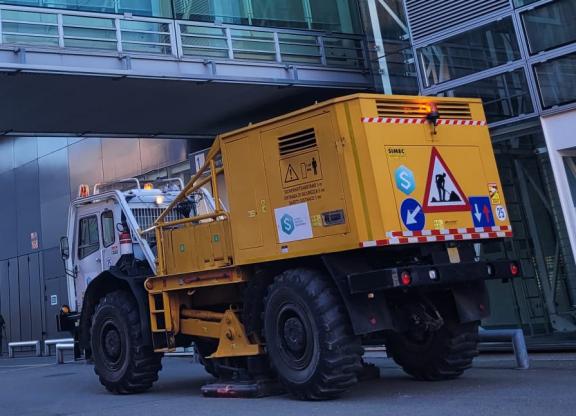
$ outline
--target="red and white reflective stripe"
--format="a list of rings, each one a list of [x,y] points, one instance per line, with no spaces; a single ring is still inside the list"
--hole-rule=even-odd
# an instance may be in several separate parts
[[[479,227],[465,228],[443,229],[428,230],[414,231],[395,231],[387,232],[386,235],[391,238],[396,237],[409,237],[432,236],[448,235],[480,233],[494,232],[507,231],[511,231],[511,228],[508,226],[494,226],[490,227]]]
[[[425,124],[428,120],[425,118],[397,118],[375,117],[366,117],[362,118],[362,123],[392,124]],[[451,119],[438,119],[436,123],[438,125],[465,126],[485,126],[487,125],[486,121],[471,120]]]
[[[391,124],[423,124],[428,121],[424,118],[393,118],[371,117],[362,118],[362,122],[367,123]]]
[[[466,126],[486,126],[486,121],[471,120],[451,119],[438,119],[436,124],[439,125],[445,125]]]
[[[383,246],[407,244],[436,242],[449,241],[458,241],[465,240],[486,239],[512,237],[513,235],[512,231],[487,231],[485,232],[455,233],[449,234],[421,235],[396,237],[380,240],[365,241],[360,243],[360,247],[364,248],[369,247]],[[505,229],[510,227],[501,227]],[[485,227],[489,229],[493,227]]]

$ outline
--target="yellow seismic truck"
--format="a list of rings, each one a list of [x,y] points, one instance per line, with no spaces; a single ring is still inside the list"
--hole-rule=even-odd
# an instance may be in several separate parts
[[[207,395],[234,395],[237,380],[277,380],[295,398],[313,400],[335,398],[354,386],[363,370],[363,344],[381,339],[390,355],[409,375],[422,380],[452,380],[468,368],[477,352],[478,322],[490,314],[485,280],[515,278],[521,271],[514,260],[482,261],[482,244],[513,236],[481,102],[473,99],[358,94],[335,99],[219,136],[205,158],[205,164],[147,229],[129,229],[130,233],[153,235],[155,262],[141,274],[114,267],[92,280],[85,291],[80,321],[79,347],[92,357],[101,382],[112,392],[127,393],[145,391],[157,378],[162,354],[194,342],[203,365],[224,387],[204,390]],[[209,193],[212,203],[198,208]]]

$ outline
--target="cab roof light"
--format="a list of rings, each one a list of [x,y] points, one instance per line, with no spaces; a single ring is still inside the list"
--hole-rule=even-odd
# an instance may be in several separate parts
[[[79,187],[78,196],[81,198],[85,198],[90,196],[90,186],[86,184],[81,184]]]

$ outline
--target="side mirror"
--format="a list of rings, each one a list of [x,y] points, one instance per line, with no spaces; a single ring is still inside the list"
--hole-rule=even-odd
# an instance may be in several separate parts
[[[64,261],[68,260],[70,253],[68,237],[65,236],[60,238],[60,248],[61,256]]]

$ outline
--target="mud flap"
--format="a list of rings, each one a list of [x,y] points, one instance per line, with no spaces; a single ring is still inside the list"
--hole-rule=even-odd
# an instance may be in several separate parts
[[[331,275],[341,295],[349,315],[353,330],[356,335],[363,335],[384,330],[394,328],[392,316],[385,298],[382,292],[370,294],[365,293],[351,294],[347,279],[347,275],[353,273],[368,272],[373,269],[366,261],[366,259],[361,252],[338,253],[325,255],[321,256],[325,266]]]
[[[483,281],[474,281],[463,285],[455,286],[452,290],[453,295],[460,322],[464,323],[481,320],[489,316],[490,312],[490,307],[489,298],[485,282]]]

